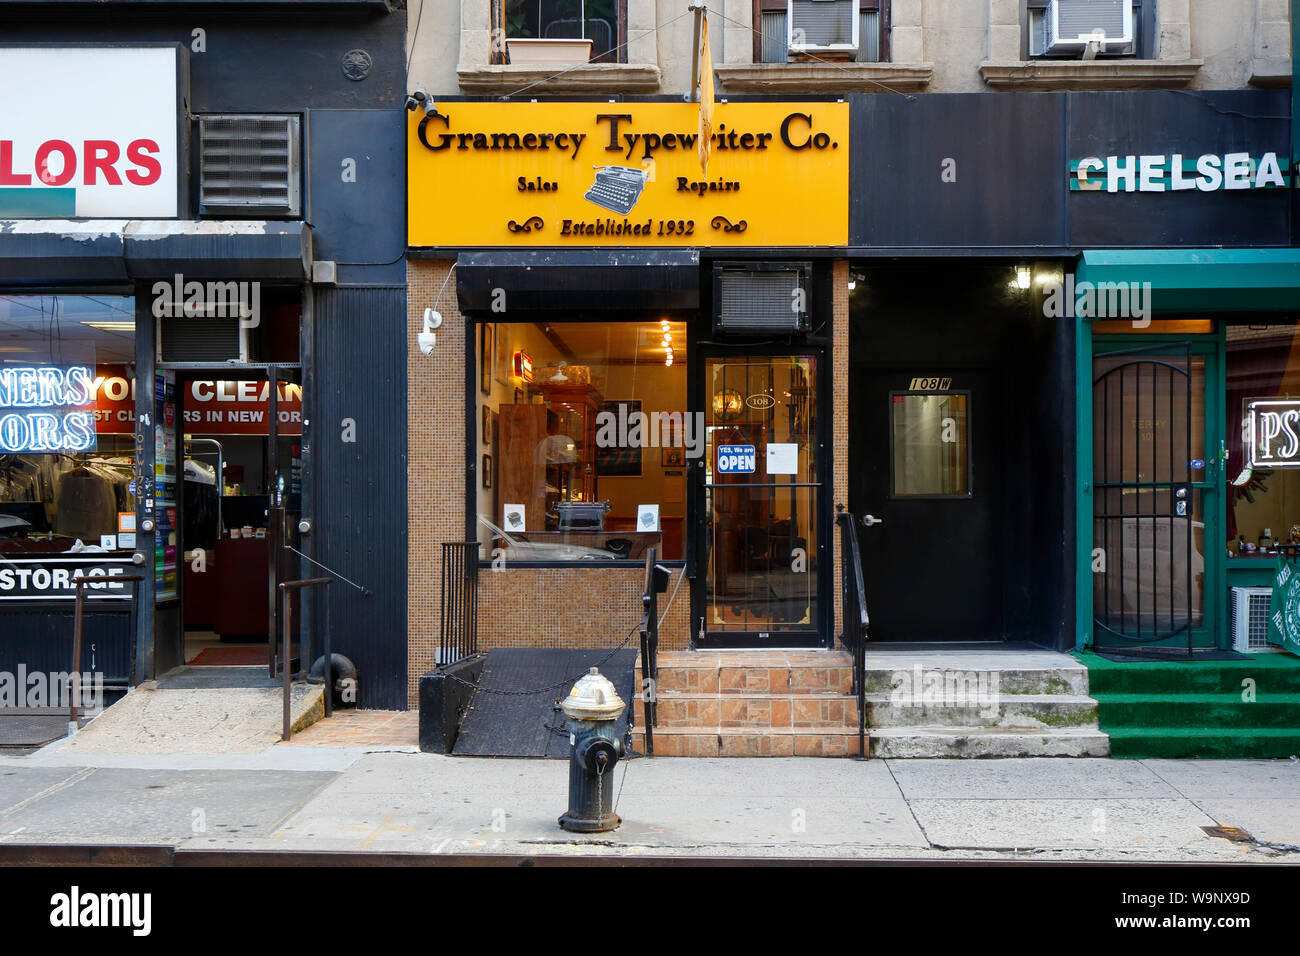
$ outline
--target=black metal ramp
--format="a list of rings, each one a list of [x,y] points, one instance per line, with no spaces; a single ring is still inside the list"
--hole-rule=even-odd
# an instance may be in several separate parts
[[[578,679],[597,665],[602,675],[611,681],[628,707],[620,718],[616,734],[623,739],[633,699],[637,653],[636,649],[496,649],[489,651],[476,689],[456,739],[452,754],[467,756],[568,758],[569,748],[566,718],[557,706]]]

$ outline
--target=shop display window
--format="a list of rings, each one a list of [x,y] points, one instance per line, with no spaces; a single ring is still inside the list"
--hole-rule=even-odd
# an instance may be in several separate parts
[[[131,491],[134,474],[134,299],[108,295],[4,295],[0,297],[0,554],[67,554],[130,550],[134,545],[122,530],[134,530],[135,498]]]
[[[643,560],[652,547],[663,560],[684,560],[687,465],[703,452],[703,433],[686,414],[686,328],[683,322],[654,318],[639,322],[484,323],[477,326],[476,448],[478,537],[482,560],[605,563],[618,560]]]
[[[1260,324],[1228,326],[1226,335],[1227,495],[1226,541],[1229,557],[1246,559],[1275,554],[1286,545],[1300,545],[1300,345],[1295,323],[1282,325]]]

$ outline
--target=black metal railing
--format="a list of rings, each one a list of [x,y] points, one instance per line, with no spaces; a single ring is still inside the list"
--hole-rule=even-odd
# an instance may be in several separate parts
[[[440,666],[451,664],[477,653],[478,593],[478,564],[480,544],[476,541],[442,543],[442,560],[439,646],[436,664]]]
[[[293,624],[291,610],[292,592],[331,585],[333,579],[321,577],[281,582],[276,586],[281,596],[282,652],[278,663],[282,682],[282,741],[290,741],[292,732],[291,721],[292,644]],[[326,594],[325,603],[323,638],[324,668],[324,714],[326,718],[332,717],[334,684],[329,617],[329,602]],[[300,642],[300,670],[309,673],[311,665]],[[272,654],[272,668],[277,663]]]
[[[861,558],[853,516],[837,503],[837,520],[841,530],[841,577],[843,626],[842,642],[853,657],[853,689],[857,702],[859,747],[858,759],[866,759],[865,658],[866,645],[869,638],[869,620]]]
[[[75,578],[73,582],[75,593],[73,645],[69,692],[69,727],[73,732],[78,728],[80,716],[79,711],[83,689],[81,682],[82,673],[83,625],[85,602],[85,587],[92,586],[103,588],[107,583],[132,582],[137,586],[132,588],[131,602],[138,606],[139,591],[138,584],[146,579],[143,575],[135,574],[105,576],[84,576]],[[137,606],[133,609],[132,620],[138,612]]]
[[[658,619],[659,567],[655,562],[656,549],[652,548],[647,551],[645,583],[642,598],[643,617],[640,629],[640,647],[642,667],[642,685],[636,689],[644,704],[646,756],[654,756],[653,730],[657,723],[657,699],[658,677],[657,661],[658,643]]]

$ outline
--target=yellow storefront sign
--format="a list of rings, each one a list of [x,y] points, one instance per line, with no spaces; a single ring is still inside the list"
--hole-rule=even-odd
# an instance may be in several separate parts
[[[436,116],[411,113],[408,140],[409,244],[418,247],[548,246],[743,247],[847,245],[848,226],[849,111],[846,103],[719,103],[715,106],[707,177],[701,172],[698,147],[698,107],[690,103],[454,103],[442,103]]]

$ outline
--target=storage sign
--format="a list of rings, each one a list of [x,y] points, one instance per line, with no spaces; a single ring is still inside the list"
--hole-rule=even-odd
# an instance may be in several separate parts
[[[87,599],[107,599],[130,600],[132,593],[132,583],[115,579],[130,572],[131,564],[129,559],[45,558],[34,559],[17,558],[0,558],[0,601],[33,600],[63,600],[75,597],[77,579],[86,578],[85,593]]]
[[[719,445],[717,456],[717,469],[719,474],[749,474],[756,472],[756,451],[754,445]]]
[[[178,137],[181,48],[168,45],[147,47],[0,47],[0,88],[6,92],[0,103],[0,219],[57,218],[176,218],[179,193]]]

